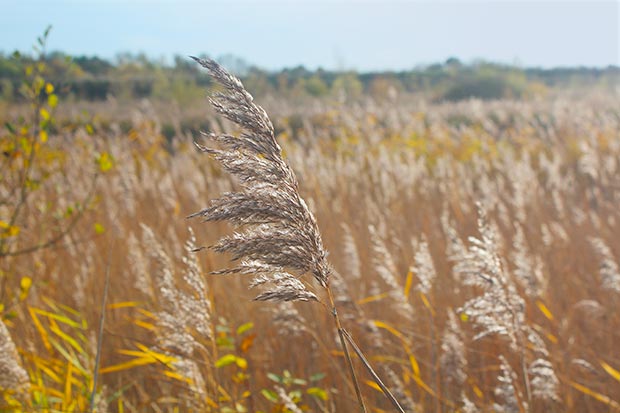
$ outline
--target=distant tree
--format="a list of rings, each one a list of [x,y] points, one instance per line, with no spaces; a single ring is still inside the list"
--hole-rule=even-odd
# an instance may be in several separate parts
[[[348,72],[339,75],[336,77],[332,85],[332,92],[340,99],[346,100],[351,99],[356,99],[360,97],[363,91],[363,85],[358,76],[355,72]]]
[[[73,62],[78,66],[85,72],[97,76],[104,75],[109,73],[114,66],[108,61],[95,56],[91,57],[83,56],[73,57]]]
[[[327,85],[319,75],[320,74],[315,74],[308,79],[305,83],[305,89],[308,94],[315,97],[319,97],[327,95],[329,90]]]

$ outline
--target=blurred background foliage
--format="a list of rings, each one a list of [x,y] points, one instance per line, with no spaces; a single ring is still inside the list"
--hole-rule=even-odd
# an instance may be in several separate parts
[[[308,70],[302,66],[269,72],[233,56],[222,56],[219,61],[240,77],[251,93],[258,97],[275,94],[288,97],[345,97],[354,99],[366,94],[376,98],[388,98],[396,93],[412,93],[421,94],[434,101],[458,101],[471,98],[492,99],[529,97],[546,93],[550,90],[569,87],[608,88],[620,80],[620,68],[612,66],[605,68],[523,68],[481,61],[465,64],[455,58],[449,58],[445,62],[413,68],[409,71],[360,73],[350,71]],[[203,98],[203,87],[209,84],[208,76],[196,68],[186,57],[177,56],[170,62],[152,59],[143,54],[120,54],[112,61],[95,56],[72,56],[59,52],[51,52],[46,56],[50,82],[59,86],[58,93],[60,97],[71,100],[103,101],[110,97],[127,100],[145,98],[173,100],[183,105]],[[0,54],[0,100],[11,102],[20,101],[19,86],[24,67],[31,65],[36,58],[16,53],[10,55]]]

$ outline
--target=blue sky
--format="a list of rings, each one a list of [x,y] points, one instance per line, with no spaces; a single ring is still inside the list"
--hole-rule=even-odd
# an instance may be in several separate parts
[[[222,1],[158,0],[102,0],[84,1],[0,0],[0,51],[8,53],[14,50],[27,51],[49,23],[53,25],[48,48],[74,54],[96,55],[112,59],[118,52],[144,52],[154,58],[205,53],[214,57],[230,53],[268,70],[303,65],[310,68],[373,70],[396,70],[443,61],[452,56],[468,62],[478,59],[529,66],[603,66],[620,64],[620,7],[618,1],[455,1],[438,2],[405,0],[370,1],[354,0],[311,1],[307,0],[274,1],[242,0]]]

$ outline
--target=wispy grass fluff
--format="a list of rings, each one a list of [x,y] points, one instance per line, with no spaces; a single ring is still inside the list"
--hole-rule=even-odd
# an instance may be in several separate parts
[[[195,255],[190,252],[195,249],[194,235],[190,231],[190,238],[186,244],[187,255],[183,259],[185,265],[184,280],[191,289],[191,294],[178,288],[175,275],[175,269],[172,261],[161,244],[160,244],[151,228],[142,223],[143,243],[148,249],[150,256],[156,263],[156,272],[157,298],[161,308],[157,315],[157,322],[159,330],[158,343],[161,347],[178,355],[190,358],[194,351],[205,346],[195,337],[211,338],[210,303],[207,297],[207,287],[201,277],[201,272],[195,259]]]
[[[15,391],[19,394],[24,394],[29,388],[30,384],[28,374],[20,364],[18,352],[7,328],[3,321],[0,318],[0,390],[10,390]]]
[[[521,412],[521,406],[523,406],[527,412],[527,405],[521,401],[523,397],[515,386],[515,382],[517,381],[517,376],[512,368],[503,355],[500,355],[500,374],[498,377],[498,385],[494,390],[495,395],[498,400],[498,402],[494,404],[494,410],[498,412],[517,413]]]
[[[596,237],[590,237],[589,241],[592,247],[598,256],[600,261],[599,268],[600,266],[600,275],[602,283],[602,288],[609,291],[620,292],[620,272],[617,264],[609,248],[603,239]]]
[[[466,314],[480,331],[473,339],[477,340],[492,334],[496,334],[508,337],[514,349],[520,348],[518,344],[522,328],[525,322],[524,317],[525,302],[518,293],[514,284],[505,272],[499,254],[497,242],[498,235],[489,224],[484,209],[478,203],[478,229],[480,233],[480,238],[470,237],[469,240],[471,244],[463,260],[456,263],[454,270],[461,278],[462,284],[482,287],[484,293],[467,301],[459,311]]]
[[[298,192],[298,182],[293,172],[283,159],[281,149],[275,139],[273,125],[264,110],[253,102],[253,98],[244,88],[240,81],[228,73],[214,61],[193,58],[208,70],[215,81],[224,88],[224,92],[215,94],[210,100],[216,111],[244,129],[240,136],[205,134],[207,138],[219,145],[217,149],[197,144],[198,148],[219,161],[224,169],[236,177],[241,185],[241,190],[227,193],[211,202],[210,206],[189,217],[203,217],[205,221],[227,221],[243,229],[230,236],[223,238],[211,248],[218,252],[230,253],[234,261],[241,261],[236,267],[216,272],[220,274],[238,273],[252,275],[251,287],[261,287],[262,291],[255,300],[298,301],[318,300],[316,296],[298,276],[309,272],[322,287],[326,287],[331,272],[315,218]]]

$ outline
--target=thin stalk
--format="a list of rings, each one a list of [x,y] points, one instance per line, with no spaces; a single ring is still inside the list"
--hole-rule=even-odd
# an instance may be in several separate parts
[[[528,403],[528,411],[531,406],[532,401],[530,381],[529,378],[527,368],[525,357],[525,352],[523,346],[521,346],[520,357],[520,362],[525,384],[526,395]]]
[[[108,250],[108,256],[106,265],[104,289],[101,304],[101,313],[99,323],[97,350],[94,370],[93,387],[90,399],[90,407],[89,412],[93,413],[95,405],[95,397],[96,393],[102,346],[103,333],[105,320],[105,309],[109,287],[110,275],[110,264],[112,247],[110,246]]]
[[[333,316],[337,327],[340,340],[345,356],[350,373],[353,380],[355,390],[359,405],[362,412],[366,413],[367,411],[361,392],[358,380],[354,370],[352,361],[347,345],[344,334],[344,330],[342,327],[337,311],[331,288],[327,284],[326,288],[330,302],[331,310]]]
[[[385,395],[392,404],[396,410],[401,413],[405,413],[404,409],[400,405],[394,396],[387,387],[381,380],[368,361],[363,353],[356,344],[351,336],[346,330],[343,329],[340,331],[347,340],[349,342],[367,370],[373,378],[377,385],[381,388]]]

